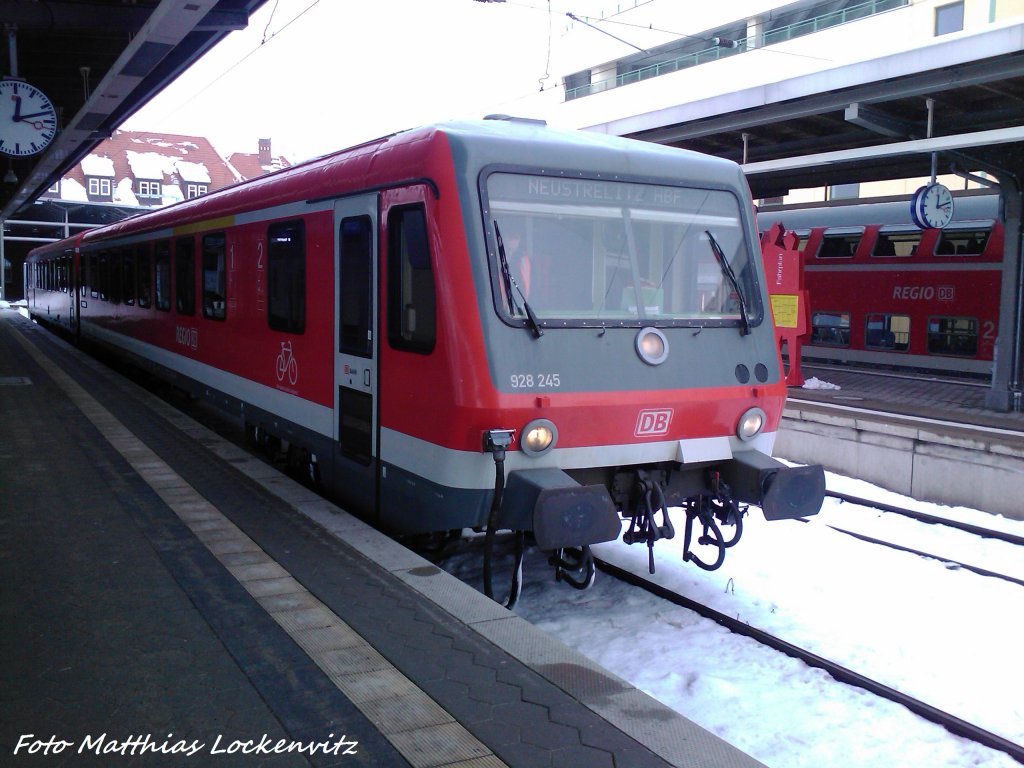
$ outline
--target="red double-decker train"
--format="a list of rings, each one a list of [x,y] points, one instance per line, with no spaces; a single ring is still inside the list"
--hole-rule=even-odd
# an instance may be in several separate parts
[[[777,222],[798,235],[810,311],[810,335],[803,347],[802,361],[828,361],[918,369],[962,375],[988,375],[991,371],[998,321],[1003,260],[1003,229],[998,210],[998,194],[973,194],[955,197],[954,220],[944,229],[920,229],[912,222],[910,202],[904,200],[760,210],[758,217],[762,231]]]
[[[588,545],[616,538],[628,518],[627,541],[649,544],[674,532],[668,507],[685,507],[687,538],[698,523],[713,554],[687,553],[702,567],[716,567],[737,536],[721,534],[722,525],[739,527],[742,503],[759,503],[770,520],[816,513],[825,487],[820,467],[789,468],[769,457],[786,395],[767,305],[753,209],[745,180],[736,164],[656,145],[586,134],[558,133],[538,124],[501,119],[434,126],[400,133],[37,249],[28,258],[26,294],[32,316],[121,355],[230,412],[258,440],[270,442],[354,512],[396,534],[446,534],[468,528],[489,532],[506,528],[552,552],[559,576],[584,587],[594,578]]]

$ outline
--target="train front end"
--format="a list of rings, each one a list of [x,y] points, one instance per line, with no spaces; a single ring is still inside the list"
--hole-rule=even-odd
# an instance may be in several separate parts
[[[540,549],[553,551],[562,577],[585,586],[592,577],[588,545],[617,538],[648,545],[677,533],[686,537],[685,556],[703,568],[717,568],[740,533],[746,504],[758,505],[770,521],[816,514],[825,492],[822,467],[789,467],[770,457],[787,392],[770,317],[748,188],[736,164],[679,150],[605,137],[568,137],[537,127],[525,129],[521,140],[504,138],[493,146],[465,144],[457,152],[477,186],[463,197],[478,200],[481,216],[466,225],[471,252],[482,254],[474,274],[494,402],[478,449],[495,457],[497,481],[488,527],[532,532]],[[710,557],[690,550],[698,542],[712,545]]]

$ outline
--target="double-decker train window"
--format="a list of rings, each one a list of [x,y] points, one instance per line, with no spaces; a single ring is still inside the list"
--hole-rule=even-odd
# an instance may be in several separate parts
[[[927,350],[929,354],[957,356],[964,357],[976,357],[978,350],[978,318],[968,317],[935,316],[928,319]]]
[[[138,304],[140,308],[149,308],[152,303],[152,265],[148,246],[140,246],[135,252],[137,259],[137,290]]]
[[[195,264],[194,241],[192,236],[175,240],[174,268],[175,272],[175,306],[178,314],[187,316],[195,314]]]
[[[204,317],[217,320],[225,320],[227,300],[226,293],[226,265],[225,261],[226,247],[226,239],[223,233],[203,235],[202,239],[202,313]]]
[[[268,252],[267,261],[268,280],[267,284],[268,308],[267,315],[269,327],[275,330],[297,334],[304,333],[306,301],[306,261],[305,226],[302,219],[269,225],[267,233]]]
[[[935,254],[946,256],[958,255],[965,256],[978,256],[984,251],[988,238],[991,234],[991,228],[983,229],[965,229],[943,230],[936,245]]]
[[[906,315],[897,315],[885,313],[869,313],[866,320],[865,348],[905,352],[909,349],[910,339],[910,318]]]
[[[810,343],[814,344],[841,347],[848,347],[850,343],[850,312],[813,312],[811,320],[812,330]]]
[[[372,260],[373,256],[372,239],[372,220],[366,215],[344,219],[341,223],[339,238],[340,248],[339,351],[366,357],[372,355]]]
[[[906,232],[881,230],[878,234],[871,253],[872,257],[912,257],[916,252],[922,236],[920,231],[910,231]]]
[[[859,228],[854,232],[847,231],[832,233],[826,232],[822,239],[816,256],[823,259],[838,258],[851,258],[855,255],[857,247],[863,235],[863,228]]]
[[[171,282],[170,249],[169,241],[157,241],[154,250],[154,266],[155,288],[156,308],[161,311],[169,311],[171,306]]]
[[[427,354],[434,349],[436,332],[436,310],[435,287],[428,242],[425,212],[421,205],[396,208],[389,213],[388,224],[388,340],[392,348]]]

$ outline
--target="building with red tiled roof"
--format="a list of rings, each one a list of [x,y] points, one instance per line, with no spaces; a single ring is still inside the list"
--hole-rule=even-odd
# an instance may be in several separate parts
[[[147,207],[156,207],[191,198],[237,183],[242,179],[231,165],[221,157],[206,138],[135,131],[116,131],[112,137],[99,145],[54,186],[43,198]]]
[[[257,177],[275,170],[290,167],[291,163],[284,156],[272,157],[271,139],[259,139],[259,150],[257,154],[235,153],[229,156],[228,162],[238,173],[243,180]]]

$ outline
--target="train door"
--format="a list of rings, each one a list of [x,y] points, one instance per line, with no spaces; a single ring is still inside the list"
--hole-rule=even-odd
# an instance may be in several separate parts
[[[335,409],[334,436],[347,481],[345,491],[362,513],[376,520],[378,513],[377,473],[378,455],[378,371],[377,354],[378,324],[376,307],[377,285],[377,196],[373,194],[336,201],[334,213],[334,227],[336,236],[335,335]]]

